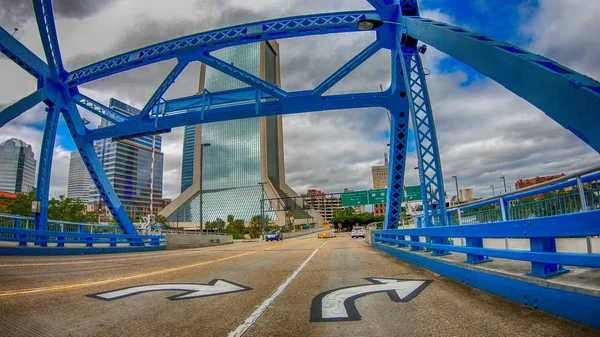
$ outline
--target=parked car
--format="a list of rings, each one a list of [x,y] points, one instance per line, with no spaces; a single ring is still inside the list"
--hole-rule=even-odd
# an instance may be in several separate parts
[[[356,238],[360,237],[365,238],[365,229],[362,227],[354,227],[352,230],[351,236],[352,238]]]
[[[278,230],[272,230],[267,233],[265,237],[266,241],[281,241],[283,240],[283,236],[281,232]]]

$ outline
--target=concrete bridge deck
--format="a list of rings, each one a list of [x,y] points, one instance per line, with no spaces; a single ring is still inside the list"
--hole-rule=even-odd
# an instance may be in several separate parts
[[[532,309],[475,289],[396,259],[348,236],[326,240],[306,238],[264,243],[238,243],[226,246],[175,251],[58,257],[28,257],[0,256],[0,336],[225,336],[236,331],[247,336],[599,336],[598,330]],[[334,289],[374,284],[365,278],[422,280],[431,282],[403,302],[394,302],[384,291],[356,298],[355,305],[362,319],[345,321],[311,321],[311,306],[321,294]],[[209,284],[213,279],[232,283],[240,291],[173,301],[167,298],[187,293],[181,290],[151,291],[111,300],[90,296],[136,286],[170,284]]]

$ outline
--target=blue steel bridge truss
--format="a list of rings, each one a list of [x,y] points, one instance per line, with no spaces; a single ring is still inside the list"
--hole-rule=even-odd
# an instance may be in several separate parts
[[[531,103],[594,149],[600,151],[600,133],[596,131],[600,122],[600,83],[550,60],[517,47],[462,28],[420,17],[417,0],[368,0],[374,10],[317,14],[269,20],[193,34],[134,50],[70,71],[64,68],[57,37],[51,0],[32,0],[46,61],[40,59],[5,30],[0,27],[0,51],[38,80],[36,91],[0,111],[0,127],[42,101],[47,105],[47,116],[40,159],[36,198],[41,204],[41,211],[36,217],[35,229],[42,231],[48,230],[47,208],[53,149],[59,114],[63,117],[93,181],[116,222],[125,234],[136,235],[136,231],[113,189],[94,151],[94,141],[109,138],[124,138],[166,132],[181,126],[254,117],[357,108],[382,107],[391,112],[389,179],[385,229],[397,229],[401,207],[409,118],[415,134],[426,227],[446,225],[442,171],[432,111],[419,51],[423,51],[422,44],[428,44],[469,65]],[[215,57],[210,52],[223,48],[269,40],[341,33],[359,33],[366,30],[376,32],[377,39],[312,90],[288,92]],[[119,73],[175,58],[177,63],[137,116],[126,116],[79,92],[78,85],[91,82]],[[202,62],[247,84],[249,88],[220,92],[205,91],[200,95],[164,100],[162,96],[190,62]],[[391,85],[386,91],[346,94],[327,94],[328,90],[381,49],[389,51],[391,66]],[[77,108],[82,108],[110,121],[113,125],[96,129],[87,129]]]

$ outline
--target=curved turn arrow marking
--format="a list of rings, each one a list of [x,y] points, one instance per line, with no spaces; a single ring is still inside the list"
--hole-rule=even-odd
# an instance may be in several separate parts
[[[355,305],[355,300],[363,296],[375,293],[386,292],[391,300],[395,302],[407,302],[418,295],[421,291],[429,285],[432,281],[428,280],[410,280],[379,278],[365,278],[373,284],[370,284],[340,288],[327,291],[320,294],[312,300],[310,322],[342,321],[354,321],[362,319]]]
[[[230,281],[219,279],[215,279],[207,284],[192,284],[188,283],[174,284],[162,284],[138,286],[120,289],[112,291],[87,295],[89,297],[109,301],[131,296],[142,293],[157,291],[183,291],[185,293],[167,297],[170,300],[179,300],[218,295],[243,291],[251,290],[253,289]]]

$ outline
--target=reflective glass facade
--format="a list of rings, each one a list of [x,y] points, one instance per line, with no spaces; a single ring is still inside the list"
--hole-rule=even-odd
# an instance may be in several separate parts
[[[210,143],[210,146],[204,147],[202,181],[203,193],[202,222],[213,221],[218,217],[224,219],[229,215],[248,221],[254,216],[260,215],[260,202],[262,198],[261,177],[261,135],[260,118],[254,118],[206,124],[202,125],[202,143]],[[261,77],[260,64],[260,43],[217,50],[212,55],[258,77]],[[186,126],[182,167],[182,191],[191,186],[193,178],[193,165],[195,126]],[[204,84],[204,88],[212,92],[243,88],[246,84],[234,78],[207,67]],[[172,222],[200,222],[200,195],[199,193],[169,217]],[[275,68],[275,53],[271,58],[273,72]],[[270,218],[275,218],[275,213],[269,213]],[[275,75],[271,82],[275,83]]]
[[[88,203],[91,181],[89,173],[78,151],[73,151],[70,156],[68,179],[67,197],[79,200],[84,203]]]
[[[115,141],[107,139],[100,141],[95,144],[96,153],[103,166],[108,178],[126,211],[133,217],[142,217],[150,213],[150,198],[151,182],[153,186],[153,212],[155,213],[160,210],[162,201],[163,167],[162,139],[161,135],[155,135]],[[110,104],[111,108],[117,109],[128,115],[138,114],[139,110],[111,98]],[[98,192],[93,183],[90,187],[90,204],[98,204],[100,200]],[[154,170],[153,179],[151,179],[152,165],[152,150],[153,142],[155,151],[154,156]],[[103,120],[101,126],[106,126],[107,122]]]
[[[16,193],[26,193],[34,190],[36,161],[31,146],[16,138],[12,138],[0,145],[0,191]]]

